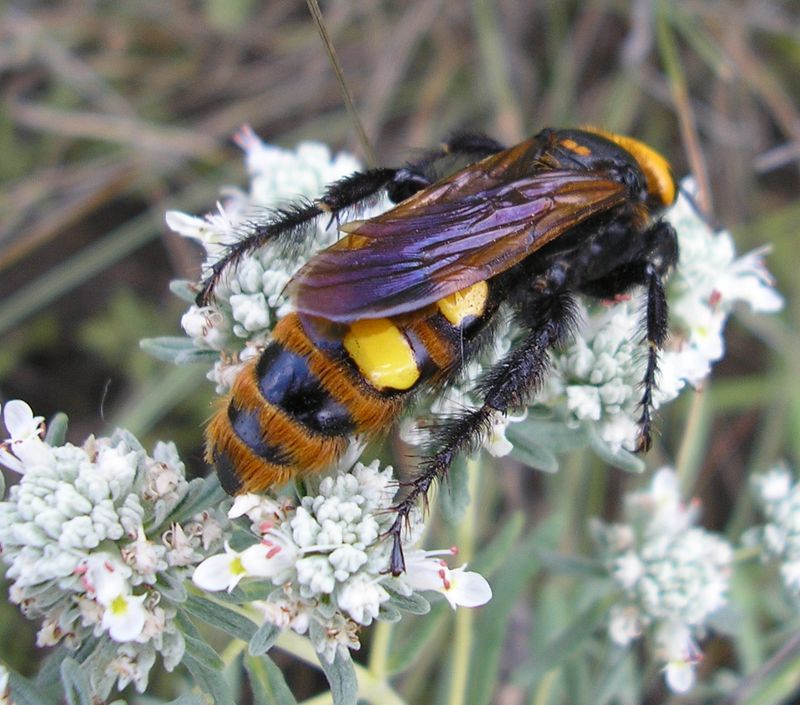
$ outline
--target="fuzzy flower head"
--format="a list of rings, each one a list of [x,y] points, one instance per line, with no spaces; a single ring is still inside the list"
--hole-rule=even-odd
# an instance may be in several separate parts
[[[284,291],[292,275],[313,252],[333,244],[338,237],[337,228],[321,218],[307,235],[307,239],[290,253],[266,246],[227,271],[214,292],[214,303],[200,308],[192,302],[194,285],[187,282],[176,282],[172,288],[193,303],[180,321],[195,350],[180,349],[174,360],[195,359],[204,352],[214,365],[209,375],[220,392],[229,388],[239,365],[263,346],[276,322],[292,309]],[[216,212],[200,218],[176,211],[167,212],[167,224],[175,232],[198,241],[207,252],[202,272],[207,273],[228,246],[247,236],[252,230],[252,221],[264,217],[268,212],[304,198],[312,199],[320,196],[327,185],[357,170],[360,166],[353,156],[344,153],[333,156],[325,145],[306,141],[292,151],[265,144],[246,126],[235,137],[244,151],[250,182],[250,190],[226,189],[224,200],[218,204]]]
[[[140,666],[153,663],[158,652],[170,669],[181,660],[185,644],[173,621],[177,608],[162,591],[162,578],[169,568],[171,581],[186,576],[203,557],[200,534],[218,521],[205,513],[181,524],[170,524],[169,516],[191,489],[173,444],[158,443],[152,456],[128,433],[120,430],[108,437],[90,437],[81,445],[52,445],[41,438],[42,421],[24,402],[16,401],[6,404],[6,423],[11,436],[5,443],[0,462],[21,475],[20,482],[10,488],[7,499],[0,503],[0,536],[12,602],[18,603],[28,618],[43,620],[36,641],[42,647],[62,642],[75,649],[91,636],[128,646]],[[192,535],[194,561],[177,566],[170,560],[174,549],[165,538],[179,532]],[[103,664],[89,674],[95,692],[108,694],[115,682]],[[147,671],[140,669],[133,680],[141,690],[147,685]],[[121,678],[115,683],[122,688],[128,680]]]
[[[593,530],[603,564],[621,592],[622,600],[612,609],[609,630],[610,638],[623,647],[648,632],[654,640],[657,655],[664,660],[668,685],[677,692],[688,690],[693,683],[694,666],[699,660],[700,653],[694,638],[702,634],[710,616],[727,603],[731,572],[732,547],[720,537],[694,525],[697,514],[697,505],[685,506],[680,499],[678,485],[673,471],[665,468],[657,472],[648,490],[631,494],[627,498],[624,524],[594,523]]]
[[[490,587],[482,577],[463,568],[450,569],[440,556],[445,552],[407,551],[407,572],[396,578],[387,573],[392,543],[383,537],[395,519],[391,510],[395,489],[391,466],[381,469],[377,460],[370,464],[356,463],[350,472],[336,472],[316,482],[309,480],[308,492],[296,504],[248,494],[236,499],[230,515],[248,518],[253,541],[237,550],[226,545],[225,553],[209,557],[197,567],[192,578],[197,586],[208,591],[233,590],[243,580],[266,581],[276,588],[268,599],[255,605],[267,620],[278,627],[309,635],[318,653],[331,662],[338,649],[358,648],[357,631],[377,619],[391,619],[397,608],[393,603],[400,597],[402,606],[418,591],[437,591],[454,606],[477,606],[491,599]],[[409,548],[420,538],[422,525],[419,513],[413,513],[402,543]],[[416,605],[427,605],[421,596],[415,596]]]
[[[795,597],[800,597],[800,486],[786,465],[778,465],[768,472],[753,478],[753,485],[758,502],[766,518],[766,523],[747,534],[746,539],[748,543],[759,546],[763,549],[765,556],[778,562],[781,578],[788,591]]]

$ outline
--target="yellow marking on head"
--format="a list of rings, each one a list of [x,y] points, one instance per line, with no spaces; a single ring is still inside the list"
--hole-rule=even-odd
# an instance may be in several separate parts
[[[584,130],[603,136],[618,145],[632,154],[645,176],[647,184],[648,193],[653,197],[658,198],[665,207],[673,204],[677,195],[676,183],[669,163],[662,155],[652,148],[640,141],[630,137],[619,135],[598,128],[588,127]]]
[[[591,153],[591,149],[584,145],[581,145],[574,140],[566,138],[561,140],[558,144],[568,150],[581,156],[589,156]]]
[[[460,290],[438,301],[437,305],[442,314],[455,326],[460,326],[466,318],[472,316],[477,317],[483,313],[488,295],[488,285],[486,281],[480,281],[475,284]]]
[[[392,321],[386,318],[359,320],[352,324],[344,338],[343,345],[368,382],[378,388],[390,388],[400,390],[407,390],[420,378],[420,371],[410,344],[401,331]]]

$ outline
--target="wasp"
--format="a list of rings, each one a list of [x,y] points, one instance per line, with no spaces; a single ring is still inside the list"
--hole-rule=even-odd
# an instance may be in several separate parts
[[[531,402],[546,372],[549,350],[564,343],[575,326],[575,295],[613,299],[638,286],[644,289],[643,342],[646,352],[637,450],[650,448],[652,404],[660,349],[669,325],[664,280],[679,257],[676,232],[660,215],[676,198],[677,186],[666,158],[638,140],[593,128],[545,130],[509,149],[482,135],[459,135],[402,168],[378,168],[355,173],[330,185],[321,198],[272,213],[226,251],[208,273],[196,300],[208,306],[221,276],[248,254],[273,242],[289,248],[318,217],[335,218],[344,237],[303,265],[288,284],[296,310],[280,320],[260,357],[245,364],[206,430],[206,455],[228,493],[259,491],[284,483],[297,474],[323,471],[341,457],[353,436],[370,438],[386,432],[419,393],[451,385],[491,336],[501,310],[507,310],[524,333],[518,343],[478,380],[475,391],[481,405],[435,421],[428,451],[394,508],[397,516],[388,533],[393,542],[389,568],[395,576],[405,570],[400,536],[409,514],[460,453],[476,451],[494,416]],[[384,192],[396,206],[375,218],[342,222],[346,216]],[[437,167],[455,156],[468,164],[443,178],[433,177]]]

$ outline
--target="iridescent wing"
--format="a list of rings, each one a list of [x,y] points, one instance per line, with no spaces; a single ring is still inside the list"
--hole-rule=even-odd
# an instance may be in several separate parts
[[[356,225],[343,240],[314,256],[294,277],[289,285],[299,311],[338,322],[395,315],[420,309],[461,289],[501,273],[574,226],[596,214],[622,204],[625,198],[625,187],[606,173],[565,170],[544,170],[509,180],[509,169],[487,169],[484,165],[499,161],[494,157],[480,163],[482,168],[467,169],[424,190],[388,212]]]

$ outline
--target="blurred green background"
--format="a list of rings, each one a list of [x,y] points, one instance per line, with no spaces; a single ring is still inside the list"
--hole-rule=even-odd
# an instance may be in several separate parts
[[[213,209],[222,184],[247,185],[240,154],[229,138],[245,122],[267,141],[291,148],[300,139],[317,139],[365,158],[327,54],[305,2],[278,0],[90,2],[7,2],[0,18],[0,397],[26,399],[38,414],[69,413],[73,443],[123,424],[150,444],[157,438],[174,438],[192,471],[202,473],[200,434],[213,391],[199,368],[174,368],[145,356],[137,345],[142,337],[178,334],[183,304],[167,291],[170,278],[197,276],[200,250],[167,230],[163,213],[172,207],[201,214]],[[546,126],[593,124],[636,136],[668,156],[678,176],[695,172],[712,219],[732,229],[740,252],[771,242],[770,267],[788,304],[782,316],[755,318],[746,313],[728,327],[728,352],[703,396],[686,395],[660,415],[661,440],[647,465],[680,460],[696,468],[696,493],[704,500],[706,524],[716,529],[745,520],[749,508],[738,502],[748,473],[783,457],[796,465],[800,454],[800,370],[798,244],[800,219],[800,3],[751,0],[634,1],[418,0],[395,2],[331,0],[321,7],[368,138],[381,164],[396,165],[455,130],[476,129],[510,144]],[[510,466],[501,481],[495,511],[521,507],[532,524],[542,508],[538,480],[522,469]],[[1,654],[25,672],[33,668],[32,631],[6,604],[0,622]],[[608,512],[628,477],[610,474]]]

